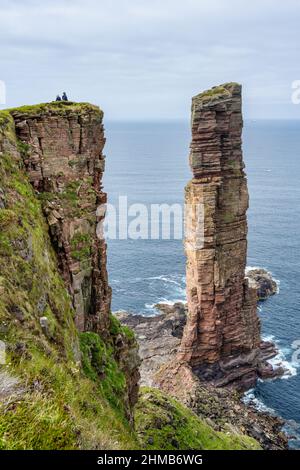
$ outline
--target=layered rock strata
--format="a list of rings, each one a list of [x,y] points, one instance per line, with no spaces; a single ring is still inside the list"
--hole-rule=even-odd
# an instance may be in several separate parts
[[[88,330],[105,333],[108,328],[111,296],[106,267],[106,245],[104,240],[96,234],[97,226],[104,220],[106,196],[102,189],[102,178],[104,170],[104,157],[102,152],[105,142],[104,131],[102,122],[103,112],[95,106],[87,104],[74,104],[69,102],[21,108],[11,112],[14,119],[21,154],[31,182],[43,203],[43,210],[48,222],[52,242],[58,255],[61,272],[71,294],[76,315],[76,324],[80,331]],[[99,205],[102,209],[97,211]]]
[[[213,380],[218,386],[240,381],[242,387],[249,388],[255,383],[260,356],[260,323],[257,315],[256,292],[249,285],[245,275],[247,248],[247,224],[246,213],[248,206],[248,193],[241,144],[242,122],[241,101],[241,86],[232,82],[195,96],[192,102],[192,138],[190,160],[193,178],[186,188],[185,202],[191,214],[187,217],[185,248],[187,259],[187,285],[188,317],[178,357],[179,360],[189,364],[196,375],[206,380]]]

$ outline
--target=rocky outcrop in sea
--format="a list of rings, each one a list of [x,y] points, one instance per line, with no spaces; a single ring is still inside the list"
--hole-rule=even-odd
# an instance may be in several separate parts
[[[271,273],[266,270],[262,268],[246,268],[246,277],[249,281],[250,286],[256,289],[257,293],[257,297],[259,301],[265,300],[271,296],[276,294],[279,290],[279,286],[277,281],[273,278]]]

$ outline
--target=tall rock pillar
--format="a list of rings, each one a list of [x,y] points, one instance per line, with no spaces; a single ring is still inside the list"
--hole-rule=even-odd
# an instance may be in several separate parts
[[[180,349],[178,359],[189,364],[195,374],[202,378],[215,381],[216,384],[223,385],[239,380],[246,387],[255,381],[260,352],[260,324],[257,314],[256,291],[249,288],[245,273],[247,249],[247,224],[246,213],[248,206],[248,193],[243,161],[241,136],[243,123],[241,109],[241,86],[235,83],[231,83],[211,89],[194,97],[192,101],[192,138],[190,160],[193,178],[186,187],[185,201],[190,215],[187,220],[185,247],[187,259],[187,284],[188,316]]]

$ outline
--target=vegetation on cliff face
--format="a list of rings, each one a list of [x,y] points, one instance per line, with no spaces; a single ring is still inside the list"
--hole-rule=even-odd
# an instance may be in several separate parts
[[[172,450],[180,449],[183,450],[260,450],[261,448],[255,440],[249,437],[240,435],[214,431],[204,420],[202,420],[190,410],[160,391],[155,389],[143,388],[141,392],[135,415],[137,431],[141,440],[143,447],[147,449]]]
[[[124,406],[124,396],[126,384],[125,375],[120,369],[114,357],[113,350],[113,346],[104,342],[97,333],[85,332],[80,335],[82,356],[82,366],[86,376],[97,383],[102,393],[115,408],[121,410]]]

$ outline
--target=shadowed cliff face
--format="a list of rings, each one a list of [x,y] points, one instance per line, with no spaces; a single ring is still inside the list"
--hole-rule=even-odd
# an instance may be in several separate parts
[[[245,386],[249,386],[256,380],[256,367],[258,362],[260,339],[260,325],[256,310],[256,291],[249,288],[245,275],[247,248],[247,226],[246,213],[248,206],[248,193],[241,147],[242,117],[241,110],[241,87],[236,84],[228,84],[203,93],[193,98],[192,107],[192,138],[190,160],[193,178],[187,186],[185,200],[195,213],[197,206],[203,209],[203,239],[200,247],[197,239],[200,219],[196,216],[188,218],[187,234],[185,245],[187,260],[187,283],[188,317],[178,357],[187,362],[198,375],[206,379],[213,379],[219,384],[225,384],[237,380],[243,381]]]
[[[58,255],[61,272],[71,294],[76,315],[76,325],[81,332],[87,330],[105,333],[108,327],[111,298],[111,290],[108,284],[106,265],[106,244],[96,236],[96,225],[104,219],[105,211],[96,212],[98,206],[106,202],[106,195],[102,190],[101,182],[104,169],[104,157],[102,153],[105,142],[102,120],[103,114],[99,108],[87,104],[79,105],[71,103],[51,103],[53,104],[20,108],[12,112],[23,160],[31,182],[42,200],[43,210],[48,222],[51,239]]]

